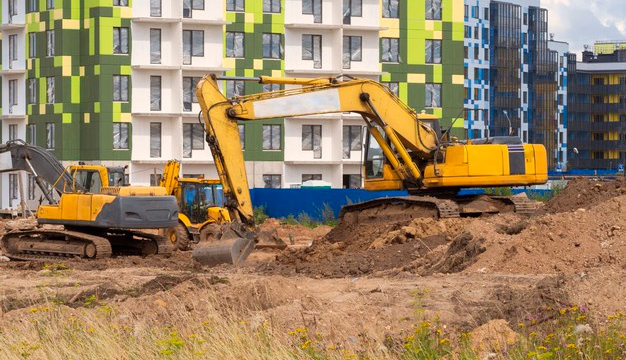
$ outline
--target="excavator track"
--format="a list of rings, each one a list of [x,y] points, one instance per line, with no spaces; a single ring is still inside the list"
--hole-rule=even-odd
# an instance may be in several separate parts
[[[64,258],[70,258],[99,259],[108,258],[114,255],[170,255],[172,250],[168,244],[166,239],[158,235],[138,231],[118,229],[107,229],[102,236],[86,232],[71,230],[35,229],[33,230],[13,231],[7,233],[0,238],[0,244],[4,255],[14,260],[56,260]]]
[[[513,212],[521,214],[533,214],[537,209],[536,203],[529,199],[525,195],[508,196],[494,196],[486,195],[470,196],[455,198],[441,198],[430,196],[409,196],[381,198],[344,206],[340,212],[338,217],[342,218],[349,213],[359,213],[364,211],[378,208],[382,209],[389,206],[401,206],[408,214],[404,214],[413,217],[458,218],[462,216],[479,216],[483,214],[492,214],[504,212]],[[410,208],[419,208],[412,214]]]
[[[35,230],[17,231],[6,233],[0,240],[4,255],[15,260],[56,260],[60,258],[77,257],[92,259],[99,259],[111,257],[112,253],[112,248],[110,243],[107,238],[76,231],[60,230],[39,229]]]

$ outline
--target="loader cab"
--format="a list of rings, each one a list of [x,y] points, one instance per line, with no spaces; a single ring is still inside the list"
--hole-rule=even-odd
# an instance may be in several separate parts
[[[209,220],[210,208],[223,207],[223,194],[222,187],[218,180],[189,179],[181,178],[179,180],[180,187],[179,191],[180,197],[180,211],[189,218],[192,224],[201,224]]]

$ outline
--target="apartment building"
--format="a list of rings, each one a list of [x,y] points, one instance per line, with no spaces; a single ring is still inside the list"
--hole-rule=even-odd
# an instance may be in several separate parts
[[[577,62],[576,54],[570,54],[569,59],[569,67],[570,81],[568,85],[568,136],[569,140],[568,153],[568,168],[573,169],[616,170],[623,169],[626,164],[626,49],[622,49],[619,42],[614,43],[612,52],[608,51],[606,42],[601,42],[595,48],[600,49],[603,53],[596,53],[589,51],[583,52],[581,61]]]
[[[130,182],[136,185],[157,184],[167,159],[181,159],[183,175],[216,177],[215,168],[198,119],[199,106],[193,90],[200,77],[206,74],[249,76],[263,75],[309,77],[348,75],[382,80],[411,107],[441,116],[444,129],[452,125],[452,134],[464,137],[463,122],[453,121],[463,109],[463,5],[453,0],[400,1],[396,0],[187,0],[113,0],[89,2],[78,0],[2,0],[2,93],[11,95],[2,98],[2,141],[19,138],[51,150],[64,164],[79,161],[109,165],[127,165]],[[240,129],[250,184],[255,187],[297,187],[306,180],[324,180],[336,188],[361,186],[362,119],[349,113],[240,123]],[[280,89],[251,82],[228,81],[221,84],[224,92],[230,96]],[[18,174],[1,175],[2,208],[16,207]],[[31,178],[22,178],[34,207],[38,197]]]
[[[548,151],[549,169],[564,168],[566,161],[567,136],[565,131],[566,117],[566,89],[568,44],[552,40],[548,33],[548,11],[542,8],[539,0],[518,0],[504,1],[482,0],[466,0],[464,8],[465,64],[465,126],[468,131],[468,138],[508,135],[512,132],[526,142],[545,144]]]

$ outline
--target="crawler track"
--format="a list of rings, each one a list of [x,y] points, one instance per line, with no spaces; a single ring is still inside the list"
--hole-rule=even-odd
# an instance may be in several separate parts
[[[114,255],[171,255],[171,249],[168,245],[167,240],[161,236],[137,231],[110,229],[101,231],[96,236],[91,228],[89,232],[66,229],[65,230],[41,229],[12,231],[7,233],[0,238],[0,243],[4,255],[15,260],[57,260],[61,258],[72,258],[99,259],[108,258]]]

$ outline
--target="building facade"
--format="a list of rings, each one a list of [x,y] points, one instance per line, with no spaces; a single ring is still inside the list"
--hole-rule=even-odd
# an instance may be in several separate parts
[[[568,168],[573,169],[615,170],[623,169],[626,163],[626,50],[615,46],[613,52],[595,53],[588,51],[583,52],[581,62],[577,62],[576,54],[569,55],[569,65],[570,82],[568,88],[569,111],[568,116],[568,136],[569,140],[568,153]],[[604,48],[607,43],[600,43]]]
[[[569,51],[566,43],[552,41],[548,34],[548,11],[541,8],[539,0],[518,0],[504,1],[482,0],[465,0],[465,7],[465,124],[468,139],[489,136],[500,136],[512,134],[518,136],[525,142],[545,144],[548,152],[549,168],[552,170],[565,167],[567,138],[565,127],[566,121],[567,55]]]
[[[145,0],[2,0],[2,94],[10,94],[2,98],[2,142],[18,138],[48,149],[65,163],[80,161],[109,165],[128,165],[129,180],[135,185],[157,184],[167,159],[181,159],[183,175],[216,177],[215,167],[197,117],[200,109],[193,89],[204,74],[251,76],[264,75],[310,77],[348,75],[381,80],[414,109],[440,115],[444,129],[451,126],[453,135],[464,137],[463,122],[454,121],[463,110],[463,3],[453,0],[400,1],[394,0]],[[251,187],[297,187],[306,180],[323,180],[335,187],[357,187],[361,185],[362,121],[352,114],[327,115],[240,123],[240,131]],[[0,183],[2,194],[0,209],[16,206],[18,174],[1,174]],[[228,97],[278,89],[249,82],[228,81],[221,84]],[[33,181],[24,175],[27,197],[37,205]]]

